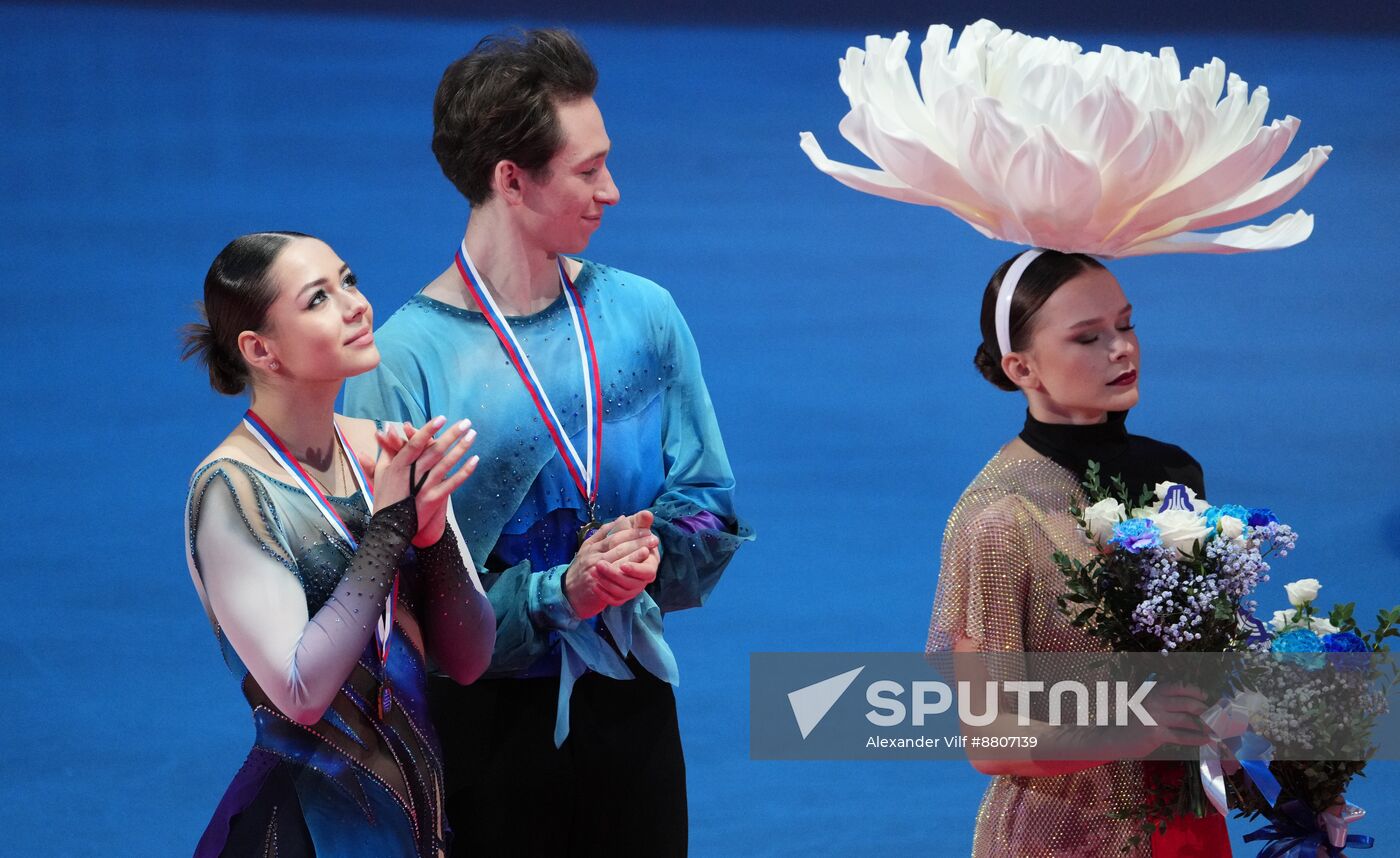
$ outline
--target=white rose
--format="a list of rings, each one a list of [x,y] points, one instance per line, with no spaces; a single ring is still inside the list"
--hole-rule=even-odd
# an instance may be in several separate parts
[[[1220,535],[1233,542],[1237,542],[1242,540],[1245,525],[1243,521],[1233,516],[1227,515],[1221,515],[1217,525]]]
[[[1158,527],[1164,545],[1176,548],[1181,554],[1189,556],[1196,542],[1205,543],[1211,530],[1201,515],[1187,510],[1168,510],[1163,512],[1153,512],[1148,517]]]
[[[1284,585],[1291,605],[1299,607],[1316,599],[1322,586],[1316,578],[1306,578]]]
[[[1092,505],[1084,510],[1083,517],[1091,538],[1101,545],[1106,544],[1113,535],[1115,525],[1124,520],[1125,514],[1125,509],[1122,503],[1112,498],[1105,498]]]
[[[1160,508],[1172,486],[1179,484],[1164,481],[1157,484],[1154,489],[1155,499],[1154,510]],[[1191,505],[1196,512],[1203,512],[1209,507],[1209,503],[1203,498],[1199,498],[1194,491],[1189,487],[1181,485],[1188,497]]]
[[[1316,617],[1311,620],[1311,631],[1319,635],[1334,634],[1340,630],[1332,624],[1325,618]]]
[[[1280,610],[1275,611],[1269,625],[1276,632],[1282,631],[1286,627],[1295,623],[1296,619],[1296,611],[1288,611]]]

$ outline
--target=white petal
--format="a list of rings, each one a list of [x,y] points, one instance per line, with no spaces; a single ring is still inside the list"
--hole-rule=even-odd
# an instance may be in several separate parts
[[[976,220],[986,226],[993,226],[978,213],[987,208],[985,201],[967,184],[959,170],[933,152],[914,135],[872,131],[870,124],[876,116],[867,106],[863,105],[843,117],[840,128],[848,140],[860,139],[868,142],[869,149],[862,147],[862,151],[892,176],[904,184],[918,189],[943,201],[939,204],[949,208],[965,220]]]
[[[1007,240],[1025,243],[1029,241],[1028,233],[1017,226],[1014,216],[1007,204],[1008,189],[1005,179],[1012,157],[1025,139],[1025,132],[1005,116],[994,99],[982,97],[974,100],[973,113],[959,141],[958,166],[968,183],[990,210],[1004,213],[996,219],[1001,221],[1007,230],[1004,236]]]
[[[1099,201],[1099,171],[1063,148],[1047,129],[1039,127],[1013,155],[1007,174],[1007,187],[1024,191],[1010,197],[1010,204],[1036,246],[1058,249],[1067,245],[1092,216]]]
[[[1212,105],[1220,100],[1225,80],[1225,64],[1218,58],[1213,58],[1208,64],[1194,68],[1190,74],[1189,80]]]
[[[984,88],[986,79],[986,42],[1001,31],[996,25],[986,19],[982,19],[964,28],[960,33],[957,44],[950,52],[950,57],[953,61],[952,70],[960,80],[977,82]]]
[[[1221,150],[1211,143],[1216,130],[1213,109],[1195,88],[1186,88],[1179,93],[1178,99],[1172,110],[1173,117],[1180,128],[1187,157],[1181,166],[1177,184],[1207,169],[1221,157],[1235,150]]]
[[[1176,99],[1178,92],[1183,91],[1180,65],[1174,50],[1170,47],[1162,47],[1156,62],[1147,62],[1148,66],[1151,70],[1151,95],[1153,106],[1166,106],[1172,104]]]
[[[815,167],[848,187],[869,194],[908,203],[945,208],[961,216],[954,204],[935,195],[908,186],[885,172],[829,160],[811,132],[800,132],[800,145]],[[998,237],[977,223],[968,221],[974,228],[991,238]]]
[[[891,120],[897,119],[900,123],[920,133],[926,130],[928,119],[922,108],[922,103],[906,60],[909,43],[907,32],[900,32],[894,39],[868,51],[864,76],[866,101],[879,110],[888,114]]]
[[[1286,170],[1266,179],[1296,133],[1297,121],[1291,117],[1264,126],[1270,100],[1264,86],[1253,91],[1217,57],[1184,75],[1175,51],[1168,47],[1154,55],[1107,45],[1089,54],[1069,40],[1029,37],[982,19],[957,33],[945,26],[930,26],[921,45],[922,63],[916,80],[908,59],[909,37],[871,37],[841,60],[840,82],[852,108],[840,125],[843,135],[883,170],[830,162],[807,134],[802,145],[817,166],[847,184],[882,196],[946,208],[984,233],[1012,241],[1111,256],[1186,251],[1228,253],[1285,246],[1303,239],[1311,231],[1312,217],[1300,212],[1265,226],[1251,226],[1216,235],[1201,231],[1259,217],[1294,196],[1327,160],[1327,147],[1316,148]]]
[[[960,84],[941,93],[936,99],[928,103],[931,123],[936,129],[934,140],[930,142],[930,147],[942,157],[951,162],[958,162],[959,142],[972,109],[971,105],[978,96],[970,85]]]
[[[1120,257],[1175,253],[1195,253],[1228,254],[1287,248],[1306,240],[1311,234],[1313,227],[1313,216],[1300,210],[1283,216],[1267,226],[1252,225],[1221,233],[1182,233],[1135,245],[1114,255]]]
[[[1039,65],[1028,72],[1018,88],[1021,94],[1024,111],[1022,120],[1026,125],[1043,124],[1058,128],[1083,95],[1083,83],[1077,72],[1067,65]]]
[[[921,47],[920,78],[919,85],[925,104],[931,104],[946,90],[957,86],[961,82],[952,72],[948,57],[953,31],[945,25],[930,26]]]
[[[1262,181],[1235,198],[1190,218],[1179,219],[1145,236],[1141,240],[1150,240],[1167,233],[1208,229],[1234,223],[1264,214],[1287,202],[1304,187],[1327,160],[1332,146],[1318,146],[1313,148],[1289,168]]]
[[[1298,122],[1294,117],[1289,117],[1260,130],[1251,142],[1185,183],[1149,201],[1128,224],[1126,231],[1142,236],[1176,218],[1191,216],[1233,199],[1258,182],[1278,161],[1296,133]]]
[[[1136,206],[1176,173],[1187,156],[1181,131],[1170,114],[1160,110],[1152,112],[1138,133],[1102,172],[1102,203],[1093,225],[1094,234],[1104,236],[1103,243],[1108,246],[1129,242],[1137,236],[1133,233],[1122,234],[1125,230],[1124,218],[1133,212]]]
[[[1218,158],[1241,147],[1256,134],[1262,120],[1250,106],[1247,85],[1235,75],[1231,74],[1226,96],[1212,106],[1213,122],[1213,134],[1207,144],[1209,158]]]
[[[799,146],[817,169],[854,189],[893,199],[924,205],[935,205],[933,196],[917,189],[911,188],[883,171],[837,162],[828,158],[811,132],[799,132]]]
[[[1087,144],[1092,146],[1098,165],[1108,164],[1123,149],[1144,119],[1132,102],[1127,99],[1111,81],[1105,81],[1085,95],[1073,109],[1069,124],[1078,129],[1080,140],[1064,142],[1082,149]]]

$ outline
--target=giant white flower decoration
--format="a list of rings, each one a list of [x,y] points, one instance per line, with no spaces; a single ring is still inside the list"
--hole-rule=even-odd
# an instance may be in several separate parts
[[[1251,225],[1216,234],[1199,231],[1258,217],[1291,199],[1327,160],[1331,147],[1315,146],[1290,168],[1264,179],[1294,138],[1300,120],[1291,116],[1263,124],[1269,101],[1264,86],[1253,91],[1217,58],[1183,78],[1173,49],[1164,46],[1156,57],[1111,46],[1086,54],[1073,42],[1027,36],[982,20],[965,28],[954,47],[949,26],[931,26],[923,43],[918,85],[907,63],[908,34],[867,38],[865,50],[850,48],[842,61],[839,82],[852,108],[839,125],[842,135],[882,169],[860,167],[829,160],[811,133],[801,134],[801,146],[817,168],[856,190],[902,201],[945,208],[989,237],[1050,249],[1115,257],[1178,252],[1233,253],[1287,247],[1307,239],[1314,218],[1300,209],[1265,226]]]

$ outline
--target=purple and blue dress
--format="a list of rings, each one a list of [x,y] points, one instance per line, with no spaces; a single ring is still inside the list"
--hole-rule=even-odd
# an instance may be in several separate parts
[[[362,493],[327,499],[359,545],[355,550],[335,533],[313,501],[299,488],[239,461],[223,458],[202,466],[192,477],[187,508],[189,560],[194,581],[228,664],[250,707],[254,729],[253,748],[224,795],[196,849],[195,856],[237,855],[320,856],[438,856],[446,854],[441,757],[425,701],[425,651],[447,646],[490,648],[492,624],[487,603],[464,564],[451,530],[437,545],[414,552],[409,543],[417,528],[412,499],[370,513]],[[399,589],[386,658],[381,660],[373,634],[399,573]],[[387,686],[390,706],[381,713],[378,699]]]

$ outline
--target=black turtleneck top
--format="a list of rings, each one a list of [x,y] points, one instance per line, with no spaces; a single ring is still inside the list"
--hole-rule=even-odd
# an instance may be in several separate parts
[[[1180,447],[1126,432],[1126,412],[1111,412],[1104,423],[1086,425],[1050,424],[1035,419],[1028,413],[1020,437],[1031,448],[1082,478],[1090,459],[1101,464],[1101,479],[1105,484],[1115,475],[1121,476],[1128,489],[1130,501],[1136,501],[1144,488],[1151,488],[1161,481],[1180,483],[1191,488],[1201,497],[1206,497],[1203,472],[1199,463]]]

